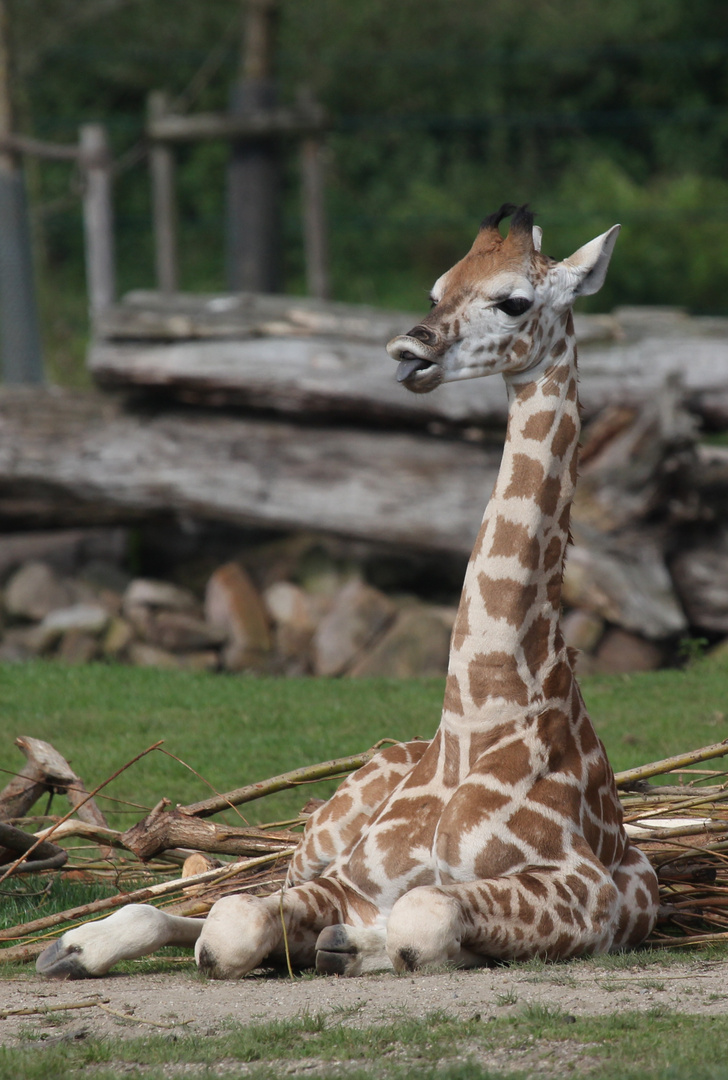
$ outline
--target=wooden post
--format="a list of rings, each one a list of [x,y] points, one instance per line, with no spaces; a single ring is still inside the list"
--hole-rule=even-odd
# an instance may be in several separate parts
[[[99,124],[86,124],[80,128],[80,160],[84,175],[83,215],[84,219],[87,286],[90,312],[93,320],[95,315],[113,302],[116,294],[112,191],[111,158],[105,128]]]
[[[177,217],[175,187],[175,164],[173,151],[168,143],[153,142],[150,151],[150,165],[152,188],[153,229],[154,237],[156,278],[159,290],[166,295],[178,290],[178,266]],[[148,97],[148,116],[151,123],[160,119],[168,113],[168,97],[164,91],[154,91]]]
[[[233,143],[228,176],[228,281],[231,289],[270,292],[278,291],[280,287],[281,235],[280,214],[281,172],[277,140],[269,137]],[[276,91],[273,79],[273,60],[278,0],[248,0],[242,67],[242,80],[232,89],[230,112],[240,114],[250,110],[272,108],[276,103]]]
[[[327,229],[325,209],[324,143],[318,136],[310,135],[303,138],[301,145],[302,209],[307,288],[309,295],[321,299],[330,299],[329,258]],[[299,94],[299,104],[313,106],[313,101]]]
[[[43,382],[40,336],[35,298],[31,234],[23,173],[18,156],[8,148],[0,151],[0,349],[4,382],[15,384],[39,384]],[[11,64],[7,2],[0,0],[0,139],[7,139],[13,135],[13,114],[11,90]]]

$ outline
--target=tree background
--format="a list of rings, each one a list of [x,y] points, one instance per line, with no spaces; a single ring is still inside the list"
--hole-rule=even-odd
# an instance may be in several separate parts
[[[334,126],[328,141],[328,202],[334,298],[421,310],[433,279],[464,252],[481,218],[504,201],[529,202],[545,230],[545,250],[560,258],[618,220],[624,228],[605,289],[592,302],[592,310],[631,304],[676,304],[697,313],[728,313],[728,4],[720,0],[396,0],[282,0],[277,61],[282,101],[291,101],[304,85],[326,106]],[[75,141],[79,124],[96,119],[107,124],[118,164],[116,191],[117,243],[120,289],[153,286],[149,181],[142,140],[148,91],[163,88],[187,111],[223,110],[238,71],[243,15],[239,0],[12,0],[18,131],[57,142]],[[41,309],[51,374],[64,382],[79,380],[86,322],[78,177],[64,164],[29,162],[27,171],[33,215]],[[224,289],[224,144],[205,144],[178,152],[183,288],[194,290]],[[285,227],[286,290],[303,292],[303,268],[296,155],[286,158]]]

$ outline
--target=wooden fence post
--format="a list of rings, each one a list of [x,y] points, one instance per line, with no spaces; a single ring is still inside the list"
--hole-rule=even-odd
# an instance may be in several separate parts
[[[86,271],[89,306],[92,319],[95,315],[113,302],[116,294],[112,191],[111,158],[105,128],[99,124],[86,124],[80,128],[80,161],[84,176],[83,214],[85,235]]]
[[[324,144],[319,138],[311,136],[303,139],[301,145],[302,209],[307,287],[308,295],[325,300],[330,298],[329,259],[324,190]]]
[[[228,283],[232,290],[275,292],[280,289],[281,269],[281,229],[280,224],[281,170],[277,140],[269,137],[247,138],[233,143],[228,171]],[[276,22],[278,14],[278,0],[247,0],[244,48],[242,58],[242,79],[231,91],[231,111],[233,115],[259,110],[273,109],[277,96],[273,76]]]
[[[32,256],[32,243],[23,171],[17,154],[5,148],[0,154],[0,348],[4,381],[10,384],[38,384],[44,382],[38,317],[36,308]],[[13,116],[11,86],[11,71],[7,8],[4,0],[0,0],[0,139],[7,140],[13,136]]]
[[[150,151],[150,165],[152,189],[152,203],[156,277],[159,290],[167,295],[178,290],[178,263],[177,218],[175,186],[175,167],[174,152],[169,145],[158,141],[152,143]],[[168,97],[164,91],[154,91],[148,97],[148,117],[151,122],[160,119],[168,113]]]

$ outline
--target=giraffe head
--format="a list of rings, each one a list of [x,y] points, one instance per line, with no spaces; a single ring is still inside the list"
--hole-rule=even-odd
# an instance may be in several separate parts
[[[399,362],[396,379],[413,392],[426,393],[445,382],[500,372],[513,375],[535,367],[553,345],[555,332],[564,334],[568,320],[564,318],[577,296],[593,294],[601,288],[620,227],[616,225],[559,263],[541,254],[541,229],[533,225],[533,214],[526,208],[505,204],[484,220],[469,254],[439,278],[431,292],[432,312],[407,334],[396,337],[386,346],[390,356]],[[499,229],[500,221],[513,214],[509,232],[504,238]]]

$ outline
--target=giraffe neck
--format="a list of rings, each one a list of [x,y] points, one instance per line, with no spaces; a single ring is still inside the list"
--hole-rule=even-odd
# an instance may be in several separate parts
[[[542,705],[544,680],[565,647],[559,629],[563,565],[569,530],[569,516],[575,486],[578,442],[580,432],[573,325],[570,316],[545,349],[545,358],[527,373],[506,379],[509,397],[508,429],[500,471],[466,573],[462,596],[453,634],[442,726],[454,733],[481,730],[507,719],[521,717]]]

